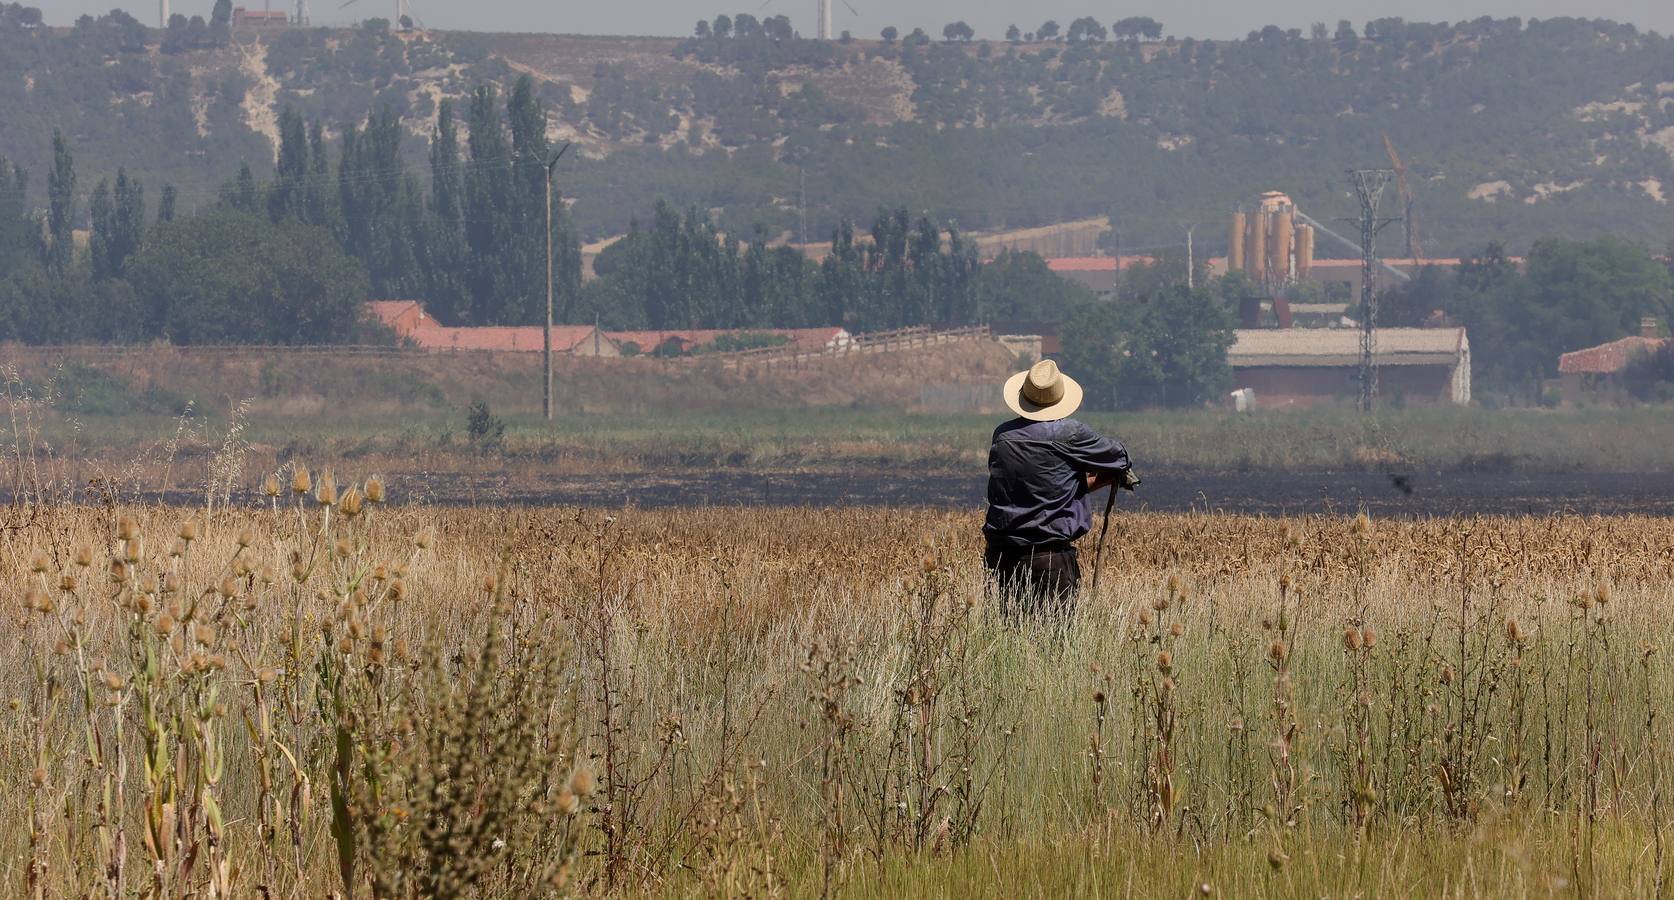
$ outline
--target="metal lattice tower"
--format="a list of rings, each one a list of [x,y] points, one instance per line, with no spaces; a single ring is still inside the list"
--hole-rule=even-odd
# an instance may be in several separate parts
[[[1361,208],[1359,223],[1362,255],[1360,362],[1360,391],[1359,406],[1362,412],[1370,412],[1375,404],[1378,390],[1378,376],[1376,362],[1376,324],[1378,315],[1376,281],[1378,265],[1375,247],[1376,234],[1382,224],[1377,215],[1381,195],[1395,174],[1393,168],[1349,170],[1348,175]]]

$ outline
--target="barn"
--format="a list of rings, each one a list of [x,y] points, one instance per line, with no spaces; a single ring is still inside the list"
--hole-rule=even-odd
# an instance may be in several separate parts
[[[1351,400],[1359,397],[1360,333],[1357,329],[1251,329],[1235,331],[1235,342],[1227,357],[1233,371],[1233,389],[1251,391],[1261,407],[1290,407]],[[1387,328],[1378,330],[1375,355],[1380,396],[1388,400],[1469,404],[1471,399],[1470,348],[1465,328]]]

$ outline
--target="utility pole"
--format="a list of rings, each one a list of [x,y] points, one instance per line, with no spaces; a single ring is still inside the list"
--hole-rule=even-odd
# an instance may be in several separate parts
[[[803,246],[803,251],[805,254],[808,242],[806,204],[806,191],[805,168],[799,159],[798,167],[799,175],[799,203],[800,225],[800,242]]]
[[[1120,228],[1119,224],[1113,222],[1111,230],[1115,261],[1115,270],[1112,281],[1112,294],[1114,295],[1120,287],[1122,271],[1122,245]]]
[[[555,167],[570,145],[566,143],[544,166],[545,181],[546,281],[546,305],[543,335],[543,415],[549,421],[554,418],[552,352],[552,334],[554,314],[553,292],[554,288],[552,215],[553,197],[553,181]]]
[[[1195,263],[1193,237],[1196,223],[1184,223],[1183,227],[1186,233],[1187,241],[1187,269],[1186,278],[1188,290],[1195,290]]]
[[[1375,248],[1376,233],[1387,221],[1380,220],[1377,214],[1381,194],[1395,174],[1393,168],[1348,170],[1348,175],[1361,208],[1360,222],[1362,261],[1359,407],[1363,414],[1372,412],[1377,396],[1376,338],[1377,302],[1376,279],[1378,266]]]

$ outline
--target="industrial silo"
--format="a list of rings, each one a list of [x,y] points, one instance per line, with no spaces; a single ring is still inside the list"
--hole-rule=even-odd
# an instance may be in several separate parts
[[[1243,271],[1245,265],[1245,235],[1247,226],[1245,213],[1241,212],[1232,212],[1229,240],[1229,251],[1227,263],[1227,272]]]
[[[1273,216],[1272,237],[1270,244],[1269,271],[1274,281],[1280,283],[1288,281],[1293,273],[1291,262],[1294,236],[1294,220],[1292,210],[1287,206]]]

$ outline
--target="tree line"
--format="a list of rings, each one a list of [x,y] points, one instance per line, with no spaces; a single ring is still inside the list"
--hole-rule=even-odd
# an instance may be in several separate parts
[[[584,304],[604,322],[619,327],[671,328],[699,326],[730,328],[840,325],[859,332],[931,323],[951,325],[973,324],[982,314],[983,271],[974,248],[956,227],[923,214],[915,219],[904,210],[880,211],[865,233],[846,221],[837,227],[830,253],[817,264],[793,246],[772,247],[765,231],[758,226],[747,245],[736,235],[723,234],[695,208],[683,214],[660,202],[648,224],[633,223],[627,236],[602,252],[594,267],[600,278],[584,290]],[[1059,278],[1042,267],[1038,282],[1016,288],[1025,293]],[[1007,267],[995,267],[992,277],[1000,277]]]
[[[124,169],[94,186],[85,209],[69,141],[55,133],[43,217],[28,209],[28,173],[6,164],[0,194],[0,338],[27,342],[122,341],[321,343],[377,339],[376,331],[357,317],[368,298],[419,298],[438,321],[451,325],[521,325],[545,320],[547,214],[552,217],[556,319],[646,328],[729,328],[837,325],[865,331],[928,323],[967,324],[1001,312],[1016,314],[1035,298],[1065,303],[1067,286],[1038,259],[1006,258],[985,279],[974,248],[954,224],[900,210],[880,211],[865,232],[845,221],[833,231],[832,253],[819,264],[771,240],[759,225],[747,243],[694,209],[681,214],[664,202],[598,258],[597,279],[583,288],[581,251],[560,190],[547,209],[547,172],[557,153],[547,138],[547,115],[528,78],[520,78],[505,98],[487,84],[473,91],[461,122],[451,102],[442,102],[429,142],[428,177],[407,167],[402,151],[404,123],[386,106],[328,140],[324,124],[288,107],[280,114],[275,169],[263,179],[247,163],[200,214],[181,215],[178,192],[165,184],[152,214],[144,186]]]
[[[1588,348],[1639,332],[1642,318],[1653,317],[1665,328],[1674,316],[1674,260],[1657,260],[1643,246],[1609,235],[1584,241],[1550,239],[1537,241],[1521,266],[1511,259],[1502,244],[1491,243],[1451,272],[1433,267],[1422,269],[1411,281],[1389,288],[1380,298],[1380,322],[1391,327],[1449,323],[1466,326],[1472,349],[1475,393],[1508,402],[1533,403],[1553,399],[1543,395],[1545,380],[1555,376],[1558,357],[1565,352]]]
[[[288,107],[280,117],[276,167],[270,178],[260,180],[247,163],[200,215],[177,217],[177,191],[163,187],[155,216],[147,216],[144,186],[124,170],[94,187],[84,211],[72,152],[63,134],[55,132],[45,215],[38,218],[27,206],[29,174],[9,163],[0,184],[0,259],[8,262],[0,279],[0,338],[25,341],[330,342],[372,338],[359,317],[362,302],[372,297],[418,297],[446,324],[525,324],[543,318],[546,293],[546,168],[551,156],[545,113],[525,78],[504,99],[489,85],[471,94],[463,142],[451,102],[443,102],[431,139],[428,190],[402,154],[403,124],[387,107],[342,128],[332,147],[322,126]],[[555,291],[562,314],[572,311],[580,286],[580,251],[559,193],[553,192]]]

